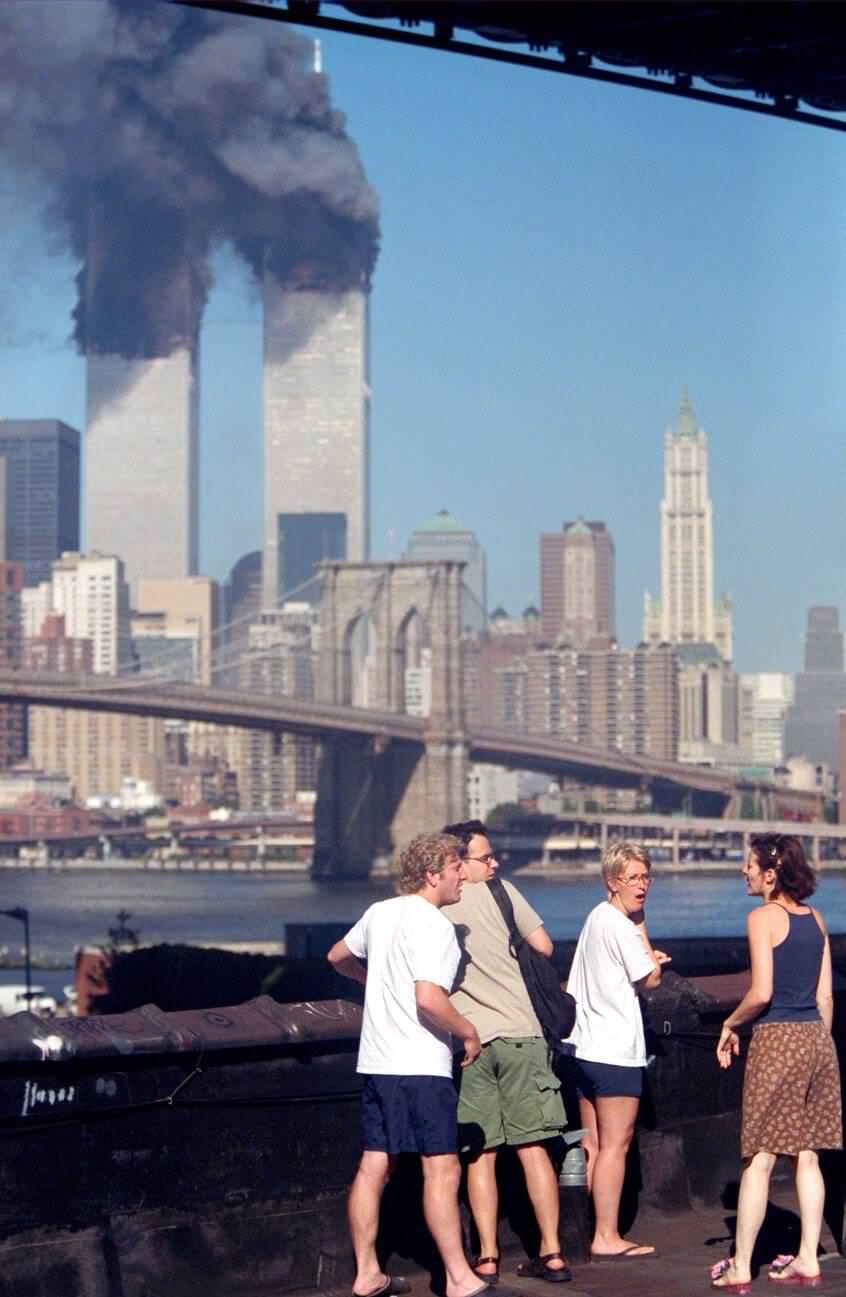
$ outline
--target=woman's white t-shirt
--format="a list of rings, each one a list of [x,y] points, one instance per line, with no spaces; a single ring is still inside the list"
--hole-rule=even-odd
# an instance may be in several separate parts
[[[604,900],[590,912],[580,935],[567,983],[568,991],[575,997],[577,1006],[576,1024],[568,1042],[575,1046],[576,1057],[590,1061],[625,1066],[645,1066],[646,1056],[642,1018],[634,984],[652,972],[655,966],[634,924],[619,909]]]
[[[453,925],[432,903],[415,894],[374,903],[343,939],[353,956],[367,961],[367,981],[357,1071],[364,1074],[452,1076],[452,1051],[450,1034],[435,1027],[417,1013],[415,982],[428,981],[450,993],[461,956]]]

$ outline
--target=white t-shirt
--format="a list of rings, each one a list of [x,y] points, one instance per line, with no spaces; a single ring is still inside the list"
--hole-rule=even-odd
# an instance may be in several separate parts
[[[604,900],[591,911],[580,934],[567,985],[577,1004],[576,1024],[569,1039],[578,1058],[621,1066],[645,1066],[646,1056],[642,1019],[634,984],[652,972],[655,966],[634,924],[620,910]]]
[[[461,957],[453,926],[435,905],[417,895],[408,895],[374,903],[343,939],[352,954],[368,963],[364,1011],[357,1066],[359,1073],[386,1075],[452,1076],[451,1035],[440,1030],[418,1014],[415,995],[415,982],[428,981],[450,992]]]

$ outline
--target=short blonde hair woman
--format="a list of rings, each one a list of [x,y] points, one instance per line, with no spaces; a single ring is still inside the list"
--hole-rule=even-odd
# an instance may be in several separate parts
[[[651,864],[647,851],[635,842],[624,841],[611,843],[602,860],[602,876],[608,896],[590,912],[580,935],[568,981],[568,990],[576,997],[577,1009],[576,1025],[569,1041],[583,1127],[588,1179],[596,1214],[591,1256],[596,1260],[641,1260],[655,1256],[655,1247],[626,1240],[619,1231],[619,1209],[628,1149],[633,1138],[646,1059],[642,1021],[637,996],[639,990],[658,986],[667,956],[651,946],[646,930],[644,909],[651,880]]]

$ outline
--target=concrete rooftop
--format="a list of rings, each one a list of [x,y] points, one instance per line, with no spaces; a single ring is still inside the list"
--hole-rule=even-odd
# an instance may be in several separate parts
[[[673,1215],[661,1214],[652,1209],[642,1209],[627,1236],[635,1241],[655,1244],[661,1255],[649,1261],[573,1264],[574,1282],[553,1289],[562,1297],[693,1297],[710,1291],[709,1269],[731,1250],[735,1211],[718,1205]],[[773,1295],[776,1286],[767,1282],[765,1264],[780,1252],[794,1251],[798,1241],[798,1218],[791,1180],[782,1178],[773,1182],[769,1211],[759,1242],[761,1268],[753,1282],[752,1294]],[[824,1225],[821,1246],[822,1294],[826,1297],[846,1297],[846,1256],[840,1255],[829,1227]],[[527,1297],[549,1297],[552,1286],[547,1281],[516,1278],[515,1268],[524,1255],[516,1250],[503,1255],[499,1291],[508,1289]],[[412,1284],[412,1297],[432,1297],[431,1275],[393,1261],[389,1265],[393,1275],[404,1274]]]

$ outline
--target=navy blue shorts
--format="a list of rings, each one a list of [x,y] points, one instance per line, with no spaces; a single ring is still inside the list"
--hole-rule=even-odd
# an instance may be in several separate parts
[[[570,1057],[578,1096],[592,1101],[597,1098],[610,1097],[641,1097],[643,1086],[643,1067],[616,1065]]]
[[[380,1075],[367,1074],[362,1093],[362,1132],[364,1150],[391,1154],[412,1153],[431,1155],[457,1152],[457,1095],[452,1080],[444,1077]]]

